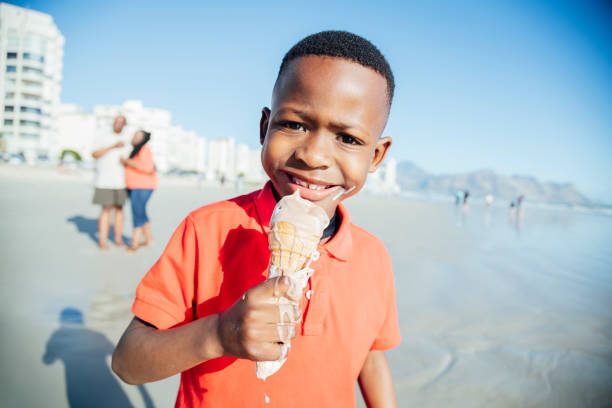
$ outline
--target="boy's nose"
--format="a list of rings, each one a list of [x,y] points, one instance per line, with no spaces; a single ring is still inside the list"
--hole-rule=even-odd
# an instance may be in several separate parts
[[[302,144],[295,149],[295,158],[302,162],[310,168],[326,168],[330,167],[332,160],[332,146],[329,145],[329,136],[322,132],[311,132],[309,136],[305,138]]]

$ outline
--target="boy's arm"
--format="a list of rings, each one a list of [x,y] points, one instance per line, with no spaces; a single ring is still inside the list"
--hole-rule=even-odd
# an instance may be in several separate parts
[[[113,354],[112,361],[112,370],[126,383],[134,385],[160,380],[181,372],[202,362],[223,355],[216,333],[218,315],[211,315],[174,329],[166,330],[158,330],[154,327],[147,325],[135,317],[126,329]]]
[[[297,303],[301,295],[289,279],[284,276],[266,281],[249,290],[226,311],[205,317],[172,329],[159,330],[144,323],[138,319],[133,319],[121,338],[112,358],[112,369],[121,379],[130,384],[139,384],[163,379],[186,370],[205,361],[222,356],[228,356],[253,360],[273,361],[282,357],[283,349],[281,340],[285,341],[295,336],[295,323],[300,320],[301,313]],[[295,321],[280,321],[279,305],[276,299],[282,296],[293,302]],[[279,336],[279,326],[283,327],[283,340]]]
[[[391,372],[387,360],[383,351],[377,350],[371,350],[368,355],[359,375],[359,385],[366,405],[371,408],[396,407],[395,392]]]

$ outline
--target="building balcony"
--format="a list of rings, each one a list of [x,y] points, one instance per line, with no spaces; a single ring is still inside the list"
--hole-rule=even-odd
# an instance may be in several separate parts
[[[28,80],[33,81],[42,82],[46,80],[46,76],[42,73],[32,72],[22,72],[20,77],[24,80]]]
[[[20,92],[17,98],[21,101],[24,101],[20,104],[24,105],[33,104],[39,102],[44,102],[44,97],[40,94],[35,94],[24,92]]]
[[[43,93],[42,88],[37,88],[29,86],[22,86],[18,89],[22,92],[19,92],[19,97],[27,106],[27,102],[33,101],[39,100],[43,100]],[[23,94],[30,96],[28,97],[24,97]]]
[[[43,129],[37,126],[29,125],[18,125],[20,126],[15,126],[12,128],[16,130],[14,131],[17,132],[21,134],[25,133],[26,134],[36,134],[39,138]]]
[[[31,97],[25,98],[19,93],[16,97],[11,100],[11,104],[17,107],[26,106],[28,107],[40,109],[47,106],[44,102],[42,98],[35,99]]]
[[[43,91],[42,85],[38,86],[39,85],[30,85],[22,83],[19,89],[22,94],[27,94],[35,96],[42,97]]]
[[[43,113],[39,114],[34,112],[19,112],[19,116],[18,119],[21,120],[41,121],[43,117]]]
[[[22,56],[19,60],[22,66],[29,66],[34,68],[43,69],[44,69],[45,64],[39,60],[37,59],[29,59],[25,58]]]

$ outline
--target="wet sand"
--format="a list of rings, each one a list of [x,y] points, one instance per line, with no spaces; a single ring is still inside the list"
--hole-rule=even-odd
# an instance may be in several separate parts
[[[474,205],[466,215],[449,204],[419,202],[363,195],[347,201],[354,221],[379,236],[386,244],[393,259],[403,343],[388,354],[396,384],[399,406],[438,407],[554,407],[609,406],[612,399],[612,274],[612,217],[528,208],[521,222],[511,219],[504,205],[488,210]],[[6,406],[127,406],[173,406],[179,379],[175,377],[139,388],[122,384],[110,371],[110,352],[129,320],[134,287],[161,252],[173,229],[189,211],[207,203],[236,195],[233,189],[199,188],[194,180],[163,180],[149,207],[156,244],[133,255],[113,246],[107,253],[97,250],[95,237],[98,208],[92,205],[91,173],[60,175],[56,170],[0,165],[2,232],[0,303],[2,309],[0,401]],[[127,211],[123,235],[129,236],[132,222]]]

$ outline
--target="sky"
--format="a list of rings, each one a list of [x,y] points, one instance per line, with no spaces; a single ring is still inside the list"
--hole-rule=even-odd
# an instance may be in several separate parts
[[[241,2],[173,1],[86,1],[8,1],[17,5],[51,14],[66,39],[61,99],[90,111],[98,104],[119,104],[128,99],[142,100],[145,106],[166,109],[172,113],[173,122],[206,138],[231,137],[254,148],[258,147],[258,127],[261,108],[270,104],[271,92],[283,54],[302,37],[322,30],[339,29],[354,32],[372,41],[388,59],[396,78],[396,93],[385,134],[394,138],[389,155],[400,161],[409,160],[432,173],[455,173],[488,168],[502,174],[532,175],[542,181],[571,182],[590,198],[612,204],[612,6],[604,1],[400,1],[311,1],[305,2],[275,1]]]

